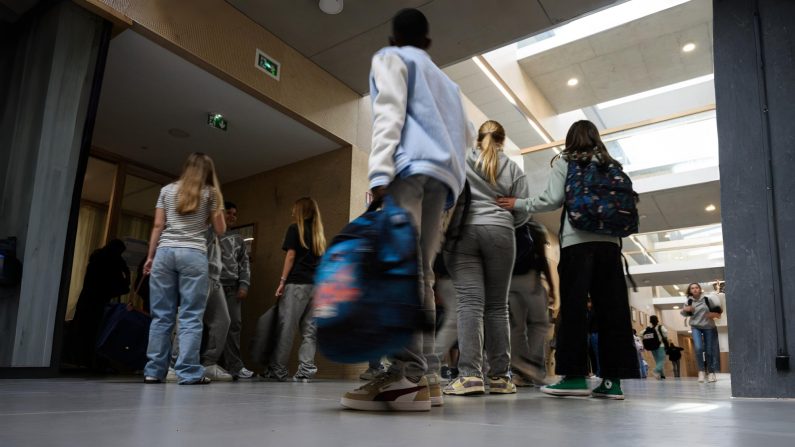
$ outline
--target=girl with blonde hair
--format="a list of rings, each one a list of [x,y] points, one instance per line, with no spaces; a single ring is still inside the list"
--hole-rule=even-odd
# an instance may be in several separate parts
[[[154,222],[149,245],[148,256],[143,269],[145,274],[150,275],[151,322],[147,355],[149,360],[144,370],[146,384],[163,382],[166,376],[172,348],[171,336],[176,320],[179,320],[178,338],[180,352],[175,364],[175,370],[180,384],[206,384],[210,383],[200,362],[200,349],[203,329],[202,322],[209,287],[206,230],[210,224],[217,235],[222,235],[226,229],[223,210],[223,200],[213,161],[208,155],[196,152],[188,157],[179,180],[162,188],[156,206]]]
[[[527,222],[528,214],[522,211],[511,212],[498,206],[497,199],[501,197],[527,197],[528,189],[522,169],[504,154],[503,147],[506,136],[504,128],[497,122],[489,120],[482,124],[478,132],[477,147],[469,150],[467,158],[467,178],[471,191],[471,202],[468,214],[464,216],[460,239],[444,252],[445,262],[453,280],[458,299],[457,310],[460,357],[458,365],[460,376],[444,388],[444,394],[455,395],[483,394],[485,390],[483,372],[483,351],[484,343],[489,356],[489,381],[491,394],[515,394],[516,389],[509,376],[510,356],[508,293],[514,264],[515,250],[514,228]]]
[[[316,350],[316,329],[312,314],[312,302],[315,270],[327,247],[321,215],[316,201],[309,197],[302,197],[295,202],[292,209],[293,222],[288,228],[282,248],[286,253],[281,278],[275,294],[279,301],[278,314],[279,333],[276,347],[272,353],[268,368],[263,377],[270,380],[286,381],[289,373],[287,366],[295,332],[300,326],[302,340],[298,355],[299,368],[292,380],[299,382],[309,382],[317,371],[314,359]]]

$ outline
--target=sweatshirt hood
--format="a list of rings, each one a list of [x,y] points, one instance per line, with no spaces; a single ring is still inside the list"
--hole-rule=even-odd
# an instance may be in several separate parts
[[[481,170],[477,168],[477,164],[480,154],[480,150],[476,148],[471,148],[467,154],[467,162],[474,172],[487,183],[491,182]],[[498,182],[501,177],[503,172],[511,160],[505,155],[503,151],[499,151],[498,167],[496,177]]]

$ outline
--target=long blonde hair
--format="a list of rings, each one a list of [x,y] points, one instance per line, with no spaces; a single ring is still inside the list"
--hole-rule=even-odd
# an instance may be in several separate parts
[[[177,194],[177,212],[181,214],[190,214],[196,212],[199,207],[203,189],[206,185],[212,188],[212,192],[215,196],[216,209],[210,211],[220,212],[223,208],[223,198],[221,192],[220,186],[212,159],[204,153],[196,152],[189,155],[184,165],[182,173],[179,180],[179,184]]]
[[[313,254],[317,256],[322,256],[325,252],[327,245],[321,216],[317,202],[313,199],[309,197],[302,197],[295,202],[294,207],[294,216],[296,225],[298,229],[300,245],[305,248],[309,248],[306,242],[304,225],[305,221],[311,219],[312,223],[312,232],[311,237]]]
[[[499,165],[499,153],[503,150],[503,146],[505,138],[505,130],[501,124],[492,120],[488,120],[480,126],[477,140],[480,153],[475,167],[485,174],[489,182],[493,185],[497,185],[497,172]]]

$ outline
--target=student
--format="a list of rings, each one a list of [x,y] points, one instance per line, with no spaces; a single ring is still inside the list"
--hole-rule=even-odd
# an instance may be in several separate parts
[[[171,336],[177,317],[179,321],[178,334],[180,353],[175,366],[179,384],[209,384],[211,380],[204,376],[204,369],[200,362],[200,348],[202,336],[202,320],[205,309],[209,284],[205,232],[209,222],[217,235],[224,234],[226,227],[222,206],[223,202],[220,188],[212,159],[203,153],[193,153],[188,157],[179,180],[162,188],[156,205],[155,216],[144,273],[150,275],[150,287],[152,319],[147,354],[149,361],[144,368],[145,384],[162,383],[167,373],[171,348]]]
[[[223,356],[226,368],[233,377],[245,379],[250,379],[255,374],[244,366],[240,349],[240,337],[242,325],[242,303],[247,297],[250,284],[250,265],[245,242],[239,233],[229,231],[218,238],[222,256],[221,284],[226,300],[228,312],[230,316],[230,324]],[[231,202],[226,202],[224,216],[227,227],[232,227],[237,221],[238,206]]]
[[[527,271],[517,271],[523,269],[516,261],[509,289],[509,310],[511,330],[511,370],[513,383],[518,386],[544,385],[546,381],[546,350],[549,331],[549,297],[542,281],[542,274],[553,290],[551,275],[545,252],[547,241],[546,229],[538,223],[531,221],[521,227],[516,232],[527,231],[532,241],[531,247],[526,247],[524,252],[529,258],[526,262]],[[518,245],[522,240],[526,245],[529,241],[524,238],[516,238]],[[517,259],[524,250],[517,245]]]
[[[666,352],[671,362],[673,367],[674,377],[679,379],[680,375],[680,367],[681,353],[684,349],[675,345],[673,342],[669,342],[668,348]]]
[[[660,342],[659,346],[655,349],[651,351],[651,353],[655,361],[655,367],[652,373],[658,380],[665,379],[664,368],[668,336],[668,332],[666,328],[659,323],[659,318],[655,315],[649,316],[650,328],[652,331],[656,332]]]
[[[435,319],[433,263],[440,246],[442,214],[445,208],[451,207],[462,190],[465,179],[465,154],[473,139],[471,127],[464,111],[459,88],[432,61],[426,51],[430,45],[428,21],[417,9],[403,9],[392,20],[393,35],[390,39],[390,46],[378,51],[373,57],[370,81],[374,123],[369,168],[370,187],[376,200],[387,194],[411,215],[418,235],[420,264],[422,268],[421,296],[430,321]],[[400,352],[395,353],[388,373],[343,396],[341,402],[344,407],[363,410],[429,411],[432,399],[435,405],[443,405],[439,377],[439,363],[434,354],[433,333],[417,333],[411,343]]]
[[[315,271],[319,262],[327,247],[321,215],[316,200],[304,196],[296,201],[292,209],[293,224],[289,225],[282,248],[286,253],[281,277],[275,295],[280,302],[278,308],[278,332],[277,343],[270,360],[267,371],[263,374],[263,378],[284,381],[288,379],[289,372],[287,366],[296,329],[300,328],[302,339],[298,354],[299,367],[293,378],[294,382],[309,382],[318,370],[315,364],[316,342],[316,328],[312,313],[312,301]]]
[[[716,298],[704,295],[701,286],[697,283],[693,283],[688,286],[688,296],[686,304],[680,312],[682,316],[690,317],[690,323],[695,354],[696,364],[698,368],[698,382],[704,382],[706,373],[706,381],[711,382],[717,382],[716,372],[720,371],[719,343],[717,327],[715,321],[721,317],[722,310]]]
[[[200,360],[205,369],[205,376],[214,381],[231,381],[235,378],[217,363],[225,350],[231,320],[228,309],[227,301],[220,280],[223,266],[220,245],[217,237],[213,229],[209,228],[207,232],[208,275],[209,281],[209,291],[203,320],[205,341],[202,345]]]
[[[464,395],[483,394],[485,390],[483,372],[483,346],[487,352],[490,369],[488,376],[490,394],[509,394],[517,392],[510,378],[510,330],[508,306],[508,292],[514,265],[515,251],[515,227],[522,225],[527,219],[527,213],[520,209],[511,212],[498,206],[497,197],[527,197],[528,189],[523,171],[501,151],[506,137],[505,130],[498,122],[489,120],[480,126],[477,139],[477,148],[470,149],[467,158],[467,177],[472,193],[470,209],[464,220],[461,239],[445,253],[445,262],[451,275],[458,299],[459,377],[446,386],[442,392],[449,395]]]
[[[561,321],[556,344],[556,372],[566,377],[558,383],[540,388],[543,393],[558,396],[591,396],[599,398],[624,399],[619,379],[639,377],[639,369],[633,341],[627,289],[624,277],[619,239],[573,228],[568,218],[564,218],[561,234],[561,259],[558,267],[561,299],[560,317]],[[621,165],[610,156],[594,123],[583,120],[574,123],[568,131],[564,151],[553,158],[551,175],[545,190],[540,196],[527,200],[503,198],[498,201],[507,209],[520,208],[532,213],[553,211],[564,206],[566,180],[569,163],[585,163],[596,161],[603,165]],[[601,384],[591,392],[585,377],[588,373],[587,351],[588,347],[587,300],[590,295],[599,329]]]

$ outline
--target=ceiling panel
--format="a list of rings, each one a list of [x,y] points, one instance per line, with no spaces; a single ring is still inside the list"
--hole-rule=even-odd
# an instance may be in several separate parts
[[[566,21],[578,16],[615,4],[621,3],[627,0],[538,0],[554,23]]]
[[[386,0],[348,1],[341,13],[333,16],[324,14],[319,10],[317,0],[304,0],[287,2],[278,0],[226,0],[233,6],[359,93],[366,94],[369,88],[367,80],[372,53],[387,45],[391,29],[391,18],[400,8],[417,7],[429,18],[432,46],[429,52],[439,66],[449,65],[535,33],[552,25],[539,1],[517,0],[500,0],[496,2],[485,2],[481,0]],[[569,8],[564,16],[569,17],[607,2],[590,0],[577,0],[578,8]]]
[[[178,173],[186,156],[195,150],[210,154],[215,160],[220,179],[226,182],[269,170],[339,148],[338,144],[260,101],[132,31],[126,31],[111,41],[93,141],[94,145],[172,174]],[[207,116],[210,112],[223,114],[230,124],[226,132],[207,126]],[[189,133],[188,138],[175,138],[168,133],[173,127]]]

